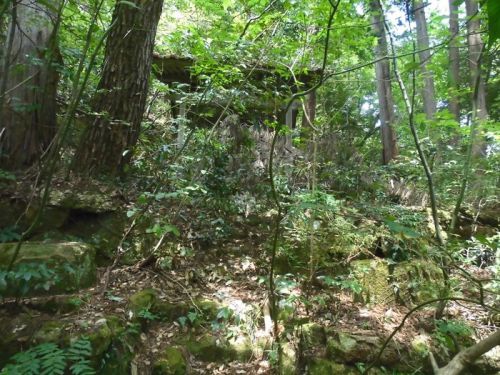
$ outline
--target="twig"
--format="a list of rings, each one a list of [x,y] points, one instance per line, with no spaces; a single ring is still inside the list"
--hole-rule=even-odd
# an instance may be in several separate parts
[[[417,311],[428,305],[445,301],[459,301],[466,302],[483,306],[483,307],[494,311],[499,311],[495,307],[486,305],[482,303],[475,300],[465,298],[455,297],[445,297],[429,300],[424,302],[411,309],[403,318],[400,324],[396,327],[385,341],[382,346],[374,360],[367,367],[363,372],[363,375],[368,373],[369,370],[374,367],[376,363],[380,360],[382,354],[394,336],[401,330],[408,319]]]

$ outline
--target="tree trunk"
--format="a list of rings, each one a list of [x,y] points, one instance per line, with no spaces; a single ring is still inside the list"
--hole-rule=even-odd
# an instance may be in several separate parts
[[[9,170],[14,170],[26,168],[37,162],[48,147],[56,131],[56,97],[58,78],[56,64],[60,59],[57,47],[57,40],[54,28],[56,24],[56,16],[53,11],[54,7],[58,7],[57,2],[50,8],[35,0],[19,0],[11,2],[11,19],[3,56],[0,89],[0,167]]]
[[[423,102],[424,110],[427,119],[433,119],[435,114],[437,105],[436,102],[434,81],[433,74],[428,65],[430,61],[431,56],[429,48],[429,39],[425,11],[425,6],[421,0],[413,0],[413,12],[416,24],[417,34],[417,45],[419,49],[419,53],[420,67],[424,83],[423,92]]]
[[[486,94],[484,78],[482,77],[480,56],[483,48],[483,42],[481,36],[480,23],[480,19],[477,13],[478,11],[478,4],[477,0],[466,0],[466,16],[470,19],[467,25],[468,37],[469,66],[470,72],[470,83],[471,91],[474,91],[477,76],[479,75],[479,84],[476,99],[477,117],[479,120],[483,120],[487,119],[488,115],[486,104]]]
[[[486,89],[481,67],[481,56],[484,45],[481,37],[480,20],[478,13],[478,4],[477,0],[466,0],[466,15],[469,20],[467,25],[468,37],[469,68],[470,72],[470,86],[472,94],[471,98],[473,102],[472,108],[475,108],[477,120],[479,124],[488,118],[488,113],[486,105]],[[473,146],[472,152],[474,157],[480,157],[486,155],[486,142],[481,138],[479,129],[479,136]]]
[[[0,62],[1,60],[6,36],[7,24],[7,17],[10,0],[0,0]]]
[[[147,97],[155,36],[163,4],[163,0],[134,0],[127,2],[117,1],[112,18],[112,28],[106,42],[105,61],[97,93],[93,100],[93,111],[98,115],[82,137],[73,162],[73,170],[82,174],[93,175],[103,174],[114,175],[121,174],[130,160],[139,135]]]
[[[302,124],[303,127],[307,127],[309,128],[314,125],[316,114],[316,108],[317,102],[316,95],[316,91],[312,91],[311,93],[307,95],[305,103],[305,111],[303,115]]]
[[[375,49],[376,58],[380,60],[375,64],[377,84],[377,91],[379,104],[381,135],[383,151],[382,160],[383,164],[387,164],[398,155],[398,151],[396,135],[394,128],[395,117],[394,114],[394,102],[392,94],[390,70],[390,63],[388,59],[383,59],[387,54],[387,41],[384,26],[382,10],[378,0],[370,0],[370,7],[372,15],[373,32],[377,38],[377,45]]]
[[[497,331],[470,347],[460,352],[444,367],[440,369],[431,353],[431,361],[435,375],[459,375],[470,365],[474,363],[478,358],[500,344],[500,330]]]
[[[458,92],[460,80],[460,59],[458,42],[459,20],[458,12],[459,8],[455,0],[449,0],[450,17],[449,24],[450,37],[452,38],[449,45],[449,59],[450,63],[449,70],[449,100],[448,109],[453,115],[457,122],[460,120],[460,109]]]

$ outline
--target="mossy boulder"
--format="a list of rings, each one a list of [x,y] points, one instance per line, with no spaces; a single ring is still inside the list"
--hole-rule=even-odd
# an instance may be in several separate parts
[[[281,371],[281,375],[295,375],[297,372],[297,363],[298,365],[297,353],[294,346],[290,342],[282,343],[281,350],[281,365],[282,367]]]
[[[82,321],[80,328],[76,327],[68,320],[47,320],[41,323],[33,319],[30,313],[22,313],[7,322],[0,321],[0,362],[0,369],[11,356],[36,345],[49,342],[57,344],[62,349],[69,347],[72,342],[82,337],[89,341],[92,349],[91,361],[93,366],[100,369],[99,374],[110,375],[127,373],[133,354],[133,347],[137,342],[138,334],[128,333],[126,322],[116,316],[112,315],[101,318],[94,322],[90,321]]]
[[[352,272],[354,282],[360,284],[361,288],[361,292],[355,294],[355,300],[365,303],[378,304],[392,303],[395,299],[394,293],[389,284],[389,269],[386,262],[380,259],[365,260],[359,260],[353,261],[350,265]]]
[[[0,228],[12,228],[15,233],[20,233],[28,228],[39,214],[40,206],[39,202],[35,200],[29,203],[24,201],[14,200],[4,198],[0,198]],[[65,224],[69,214],[69,210],[64,208],[48,206],[44,210],[34,231],[35,234],[45,233],[51,231],[59,229]]]
[[[209,362],[225,362],[234,358],[234,354],[229,345],[216,337],[208,333],[207,333],[199,337],[195,337],[191,338],[184,343],[187,349],[196,359]]]
[[[355,295],[355,299],[363,303],[378,304],[390,304],[398,302],[405,304],[416,304],[439,297],[441,291],[444,287],[443,275],[441,269],[431,261],[417,259],[398,263],[391,267],[383,259],[373,259],[371,260],[359,260],[351,263],[351,268],[354,281],[360,284],[362,290]]]
[[[164,321],[174,321],[181,317],[186,316],[192,308],[188,303],[182,302],[176,302],[176,303],[160,300],[157,290],[152,289],[145,289],[135,293],[129,299],[129,309],[134,317],[137,318],[142,314],[140,313],[147,311],[157,316]]]
[[[174,303],[166,301],[159,301],[152,307],[152,312],[160,317],[163,321],[175,321],[179,318],[187,315],[191,309],[191,306],[187,303],[182,302]]]
[[[196,359],[209,362],[225,362],[237,360],[241,361],[245,361],[253,357],[254,353],[252,343],[247,336],[239,336],[230,340],[218,337],[210,333],[205,333],[200,336],[194,337],[196,336],[189,337],[178,343],[186,347],[186,348]],[[258,343],[256,345],[257,351],[261,348]]]
[[[111,198],[111,194],[97,190],[93,191],[83,191],[79,189],[70,189],[60,190],[54,189],[50,191],[49,200],[49,205],[73,210],[77,210],[85,212],[96,213],[112,212],[117,210],[118,207],[115,200]]]
[[[360,362],[365,363],[374,361],[383,343],[383,339],[372,334],[353,334],[345,332],[332,332],[332,335],[328,335],[327,342],[327,357],[336,362],[346,364],[354,364]],[[385,349],[381,357],[378,361],[380,365],[392,365],[399,362],[401,358],[398,353],[398,348],[392,341]]]
[[[153,371],[153,375],[182,375],[186,374],[187,368],[186,360],[182,351],[179,347],[172,346],[165,349],[158,361],[154,364]]]
[[[0,369],[4,365],[11,356],[18,352],[22,351],[23,349],[33,336],[39,326],[39,323],[35,321],[30,313],[23,312],[18,314],[13,314],[10,319],[0,319]]]
[[[60,295],[56,296],[52,296],[45,300],[38,302],[32,303],[33,308],[40,311],[50,313],[60,313],[64,314],[78,311],[86,302],[85,300],[77,296]]]
[[[224,308],[224,305],[216,301],[207,299],[199,299],[195,301],[198,307],[203,313],[206,320],[213,320],[217,319],[218,312],[223,308]]]
[[[324,356],[326,349],[326,344],[327,338],[326,333],[324,327],[316,323],[306,323],[301,326],[299,331],[300,335],[302,354],[305,358],[309,358],[320,357]]]
[[[392,277],[393,281],[393,287],[396,292],[398,300],[406,304],[419,304],[429,300],[439,298],[444,288],[444,279],[442,270],[433,262],[424,260],[412,260],[399,263],[395,266],[394,272]]]
[[[95,250],[90,245],[79,242],[59,242],[55,243],[33,242],[24,242],[21,247],[11,272],[6,271],[15,253],[16,243],[8,243],[0,244],[0,272],[3,271],[0,280],[0,292],[4,297],[33,295],[37,295],[73,292],[94,284],[96,279]]]
[[[65,236],[69,236],[80,239],[93,245],[96,250],[97,258],[101,263],[105,263],[110,260],[115,258],[116,254],[116,250],[121,240],[127,220],[125,213],[121,212],[107,212],[96,214],[97,213],[73,212],[73,210],[62,230]]]
[[[133,316],[137,317],[140,312],[145,311],[150,311],[158,302],[158,294],[156,290],[152,289],[144,289],[132,295],[129,299],[129,308],[133,315]]]
[[[57,343],[69,342],[67,332],[65,331],[67,324],[61,321],[48,321],[43,323],[41,327],[34,333],[32,340],[33,344],[39,344],[48,342]]]
[[[93,345],[93,352],[95,355],[93,359],[95,363],[104,363],[103,367],[99,370],[99,374],[106,375],[125,374],[130,372],[130,364],[134,356],[134,348],[139,340],[139,331],[117,316],[111,315],[98,321],[89,339]],[[98,344],[94,350],[94,343]]]
[[[345,365],[334,362],[329,360],[319,358],[311,361],[309,365],[308,364],[308,369],[307,374],[312,375],[330,375],[334,374],[351,375],[359,375],[358,371]]]
[[[431,344],[432,340],[431,338],[428,334],[422,333],[413,338],[410,343],[410,346],[412,351],[412,355],[418,357],[423,358],[427,357],[431,348]]]
[[[86,337],[87,336],[92,346],[92,358],[99,358],[107,351],[111,344],[115,336],[116,332],[112,329],[113,325],[109,326],[106,317],[97,321],[95,326],[93,327],[91,331],[86,333]]]
[[[172,302],[160,300],[157,290],[151,289],[146,289],[133,294],[129,299],[129,308],[133,315],[137,317],[141,311],[148,311],[158,316],[161,320],[168,321],[174,321],[181,317],[187,316],[190,311],[195,311],[200,315],[200,322],[205,321],[211,321],[216,320],[219,312],[225,306],[216,301],[207,299],[196,299],[194,302],[197,307],[185,302]]]

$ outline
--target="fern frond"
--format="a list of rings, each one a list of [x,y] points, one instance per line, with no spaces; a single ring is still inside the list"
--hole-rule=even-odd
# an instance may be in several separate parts
[[[69,359],[73,361],[78,361],[82,359],[86,359],[92,355],[92,347],[90,342],[86,337],[82,337],[77,340],[71,343],[70,347],[67,350]]]
[[[73,375],[95,375],[96,371],[92,368],[91,363],[89,360],[82,360],[78,362],[73,364],[70,368]]]

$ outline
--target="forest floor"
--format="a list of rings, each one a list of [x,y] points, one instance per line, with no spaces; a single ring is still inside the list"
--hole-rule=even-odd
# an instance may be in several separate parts
[[[67,322],[66,330],[74,331],[83,326],[92,326],[111,314],[125,319],[130,319],[129,301],[132,294],[151,288],[157,290],[159,299],[172,304],[188,302],[196,308],[196,301],[203,299],[216,302],[233,310],[244,310],[251,306],[254,312],[253,321],[221,329],[215,335],[227,336],[230,331],[237,336],[242,330],[258,339],[271,341],[264,324],[267,299],[267,287],[262,281],[268,272],[269,260],[265,255],[261,238],[248,238],[230,241],[221,247],[199,251],[193,256],[173,259],[171,270],[159,270],[155,267],[119,266],[111,271],[109,281],[103,292],[103,285],[81,291],[78,295],[87,302],[76,312],[57,315],[57,319]],[[362,303],[354,302],[352,293],[338,289],[337,293],[326,293],[318,287],[306,293],[300,285],[293,285],[288,292],[288,296],[295,296],[295,321],[314,322],[341,331],[385,338],[397,327],[409,310],[407,307],[394,305],[388,306],[380,305],[368,306]],[[193,322],[197,326],[195,330],[177,320],[171,321],[160,320],[153,317],[140,335],[140,341],[132,365],[142,374],[146,374],[164,350],[186,336],[201,335],[209,330],[214,335],[214,330],[207,321]],[[191,374],[269,374],[271,365],[266,354],[237,361],[200,361],[186,351],[185,355]],[[488,317],[475,306],[453,303],[447,308],[450,316],[464,318],[475,328],[477,337],[485,337],[494,327],[487,325]],[[422,332],[431,332],[433,321],[430,310],[424,310],[411,316],[402,329],[395,335],[394,340],[405,345]],[[30,310],[33,319],[42,321],[55,318],[54,314],[49,314]],[[322,301],[312,303],[307,309],[298,297],[304,297],[311,301]],[[100,280],[105,280],[106,268],[99,268]],[[0,311],[0,320],[4,314],[13,316],[7,307]],[[282,335],[293,341],[293,333]],[[482,270],[476,269],[471,271],[481,274]],[[37,299],[25,301],[32,303]],[[279,327],[282,332],[286,327]]]

